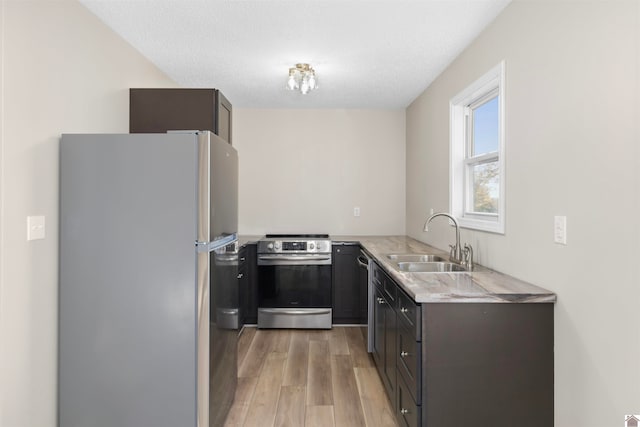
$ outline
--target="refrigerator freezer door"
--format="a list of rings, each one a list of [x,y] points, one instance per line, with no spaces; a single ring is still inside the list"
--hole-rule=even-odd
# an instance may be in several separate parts
[[[233,147],[216,135],[210,132],[198,132],[198,229],[197,240],[199,244],[200,250],[212,250],[230,243],[236,236],[238,224],[238,153]]]
[[[208,133],[210,141],[210,240],[215,241],[229,235],[237,233],[238,229],[238,154],[234,148],[215,134]]]

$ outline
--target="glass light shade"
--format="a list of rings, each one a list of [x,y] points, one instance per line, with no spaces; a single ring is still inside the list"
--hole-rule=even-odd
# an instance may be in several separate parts
[[[309,64],[303,63],[295,64],[295,67],[289,68],[289,75],[286,86],[287,90],[299,90],[301,94],[306,94],[318,87],[314,69]]]
[[[290,74],[287,83],[287,89],[292,90],[294,90],[298,88],[298,84],[293,74]]]
[[[310,88],[309,81],[308,83],[308,78],[305,76],[302,81],[300,85],[300,90],[302,94],[306,94],[309,92]]]
[[[310,90],[313,90],[317,88],[317,81],[314,74],[311,74],[308,80]]]

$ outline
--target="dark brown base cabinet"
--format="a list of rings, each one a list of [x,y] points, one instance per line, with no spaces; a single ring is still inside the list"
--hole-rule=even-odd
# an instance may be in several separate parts
[[[239,275],[240,297],[241,312],[242,324],[257,324],[258,289],[257,286],[257,243],[248,243],[240,248],[239,255]]]
[[[373,271],[374,291],[374,326],[373,357],[384,386],[390,399],[393,403],[396,387],[396,345],[397,321],[395,309],[397,293],[396,285],[376,266]]]
[[[454,427],[465,425],[500,427],[544,427],[553,426],[554,369],[553,360],[553,303],[435,303],[417,304],[376,264],[373,277],[380,277],[376,284],[374,360],[396,413],[396,418],[401,426]],[[395,354],[390,354],[391,345],[388,341],[395,341]],[[395,296],[390,298],[394,291],[385,291],[395,285]],[[395,374],[390,371],[395,362]]]
[[[360,253],[360,245],[356,242],[334,242],[332,249],[332,323],[337,324],[366,324],[367,320],[366,316],[367,310],[367,295],[366,282],[363,289],[361,278],[361,273],[357,259]]]
[[[162,88],[131,88],[130,93],[130,133],[164,133],[171,130],[209,130],[228,142],[232,144],[232,105],[218,89]]]

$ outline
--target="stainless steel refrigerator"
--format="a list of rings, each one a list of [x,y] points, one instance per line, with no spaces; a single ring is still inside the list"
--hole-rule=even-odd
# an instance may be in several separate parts
[[[60,245],[58,414],[60,427],[202,427],[222,425],[234,396],[237,378],[238,291],[237,268],[237,203],[238,157],[232,146],[210,132],[186,132],[162,134],[64,134],[60,146]]]

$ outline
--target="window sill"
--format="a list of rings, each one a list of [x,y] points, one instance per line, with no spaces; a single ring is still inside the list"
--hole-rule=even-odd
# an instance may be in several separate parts
[[[467,218],[456,216],[459,226],[466,229],[470,229],[474,230],[494,233],[499,234],[505,234],[503,222],[482,220],[476,219]]]

